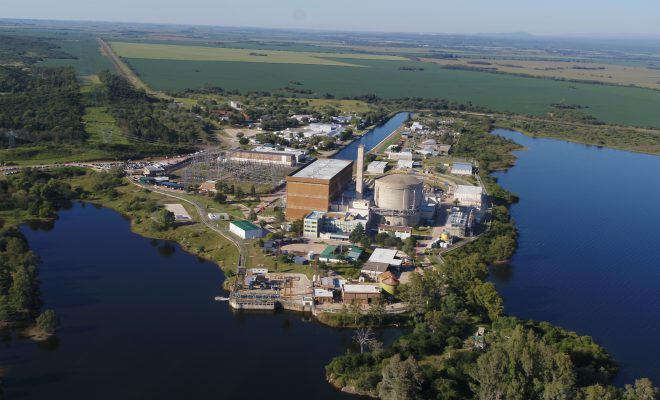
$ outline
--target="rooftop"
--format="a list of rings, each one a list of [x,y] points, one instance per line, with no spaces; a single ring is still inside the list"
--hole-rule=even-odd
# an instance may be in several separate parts
[[[325,289],[321,288],[314,288],[314,297],[321,298],[333,298],[333,292],[330,290]]]
[[[375,294],[380,293],[380,286],[371,284],[344,284],[343,289],[344,293],[364,293]]]
[[[245,231],[257,230],[261,229],[252,223],[246,220],[238,220],[236,221],[231,221],[230,223]]]
[[[383,263],[390,265],[401,265],[402,260],[395,258],[398,252],[396,249],[392,249],[376,248],[372,254],[369,259],[370,262]]]
[[[333,257],[336,251],[337,247],[338,246],[333,246],[329,245],[321,252],[320,257],[325,258],[329,258]]]
[[[165,204],[165,208],[169,211],[173,213],[175,216],[175,220],[182,221],[188,221],[192,220],[192,219],[182,204]]]
[[[329,159],[318,159],[306,167],[294,174],[293,177],[302,178],[322,179],[329,180],[353,162],[349,160]]]
[[[452,166],[452,170],[470,171],[471,172],[473,167],[471,163],[454,163]]]
[[[368,164],[368,169],[383,169],[387,167],[388,163],[385,161],[372,161],[372,162]]]

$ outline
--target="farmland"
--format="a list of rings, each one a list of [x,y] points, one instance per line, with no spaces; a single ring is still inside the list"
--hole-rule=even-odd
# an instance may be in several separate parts
[[[660,127],[660,91],[638,88],[569,82],[476,71],[446,69],[439,65],[410,61],[386,61],[361,59],[353,61],[367,68],[349,68],[330,65],[281,64],[261,62],[237,62],[162,60],[126,58],[127,62],[148,85],[154,89],[174,91],[205,86],[214,86],[242,91],[280,91],[292,81],[301,82],[300,88],[313,91],[318,97],[328,93],[338,97],[351,97],[371,93],[386,98],[408,97],[441,98],[465,103],[469,102],[495,110],[535,115],[543,115],[550,111],[552,104],[562,102],[584,106],[586,112],[605,122],[635,125]],[[425,68],[417,71],[401,70],[400,68]],[[353,62],[350,58],[341,61]]]
[[[513,74],[519,74],[547,78],[600,82],[618,85],[632,85],[654,89],[660,89],[660,69],[638,67],[605,63],[592,63],[560,61],[535,61],[511,59],[487,59],[456,58],[452,59],[422,59],[426,61],[436,63],[444,66],[473,68],[491,72],[499,72]]]
[[[166,60],[206,61],[221,61],[287,64],[326,65],[349,67],[359,67],[362,65],[339,61],[338,59],[379,60],[402,61],[406,58],[394,56],[363,54],[335,53],[323,53],[244,49],[197,46],[118,42],[112,42],[111,47],[115,53],[124,58],[132,58]]]

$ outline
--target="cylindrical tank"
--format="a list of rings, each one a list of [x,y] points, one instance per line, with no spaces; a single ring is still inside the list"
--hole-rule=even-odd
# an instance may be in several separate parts
[[[382,209],[397,210],[404,210],[419,209],[423,199],[423,182],[415,176],[406,174],[392,174],[383,177],[375,181],[375,188],[374,199],[377,207]]]
[[[393,277],[389,277],[389,278],[381,280],[380,285],[383,291],[384,291],[392,295],[396,295],[397,288],[399,284],[399,281]]]

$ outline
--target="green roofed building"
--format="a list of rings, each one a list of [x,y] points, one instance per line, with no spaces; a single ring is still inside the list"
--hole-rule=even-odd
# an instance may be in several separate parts
[[[326,262],[336,263],[341,261],[337,254],[337,246],[328,245],[320,254],[319,257],[319,261]]]
[[[244,239],[254,239],[263,237],[263,229],[246,220],[238,220],[236,221],[231,221],[229,225],[229,231],[234,234]]]

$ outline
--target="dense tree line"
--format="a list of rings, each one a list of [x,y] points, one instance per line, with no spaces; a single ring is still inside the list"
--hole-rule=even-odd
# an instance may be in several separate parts
[[[8,35],[0,35],[0,58],[3,64],[15,64],[19,63],[28,64],[33,64],[47,58],[56,59],[75,59],[76,57],[62,50],[60,46],[50,42],[43,38],[26,36]]]
[[[68,183],[58,178],[75,175],[84,174],[82,170],[75,168],[63,168],[55,172],[50,172],[34,169],[24,169],[18,174],[10,176],[0,181],[0,210],[25,210],[33,217],[48,218],[54,217],[57,210],[68,205],[71,199],[80,197],[80,190],[73,190]]]
[[[20,231],[15,228],[5,228],[0,231],[0,321],[24,320],[36,317],[41,304],[40,297],[38,273],[37,269],[38,257],[30,250],[26,239]]]
[[[28,68],[8,67],[0,67],[0,91],[4,94],[0,96],[0,143],[4,146],[11,144],[8,131],[12,130],[16,135],[14,140],[16,144],[48,142],[83,142],[87,136],[81,121],[84,110],[80,100],[79,87],[74,69],[69,67],[59,68],[52,68],[32,67]]]
[[[213,141],[211,134],[212,127],[176,103],[153,98],[149,96],[142,90],[137,90],[125,79],[108,71],[104,71],[98,74],[103,86],[103,92],[96,95],[103,101],[107,101],[110,107],[111,112],[120,127],[129,138],[141,143],[178,144],[189,144]]]

